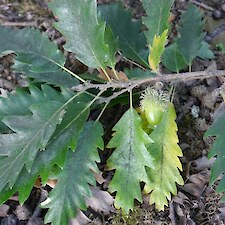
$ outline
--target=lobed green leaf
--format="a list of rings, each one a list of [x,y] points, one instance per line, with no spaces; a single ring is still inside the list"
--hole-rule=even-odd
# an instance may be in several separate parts
[[[91,196],[91,191],[89,185],[90,184],[95,186],[95,179],[92,171],[98,172],[96,162],[100,162],[97,148],[103,149],[104,145],[103,141],[101,137],[103,134],[103,130],[101,124],[97,122],[90,121],[86,123],[86,124],[79,138],[78,143],[74,152],[70,151],[67,154],[65,164],[63,169],[58,177],[58,181],[56,186],[51,192],[48,199],[42,203],[42,207],[49,208],[48,212],[45,218],[45,223],[51,222],[54,225],[68,224],[70,218],[75,217],[78,209],[86,210],[86,205],[84,200],[84,196],[89,197]]]
[[[5,43],[0,45],[0,52],[3,55],[13,52],[17,55],[15,61],[14,69],[18,72],[24,73],[26,76],[34,78],[38,81],[45,82],[59,86],[63,86],[70,87],[75,85],[79,82],[70,75],[62,71],[57,64],[57,63],[63,66],[65,62],[65,58],[61,51],[57,47],[56,43],[50,41],[46,33],[42,35],[39,31],[32,28],[16,29],[15,30],[0,26],[0,43]]]
[[[179,73],[178,72],[181,70],[186,68],[187,66],[187,65],[182,54],[180,53],[178,48],[176,42],[170,45],[171,46],[166,47],[162,57],[162,62],[167,69],[171,71]]]
[[[89,114],[89,107],[87,107],[87,103],[83,102],[85,100],[82,96],[76,98],[67,105],[66,112],[61,123],[57,126],[55,131],[51,137],[45,148],[45,151],[38,151],[32,167],[29,173],[24,166],[18,176],[14,185],[11,190],[2,179],[0,182],[0,186],[5,186],[0,195],[0,203],[2,203],[8,199],[8,197],[15,193],[17,191],[19,191],[19,199],[22,204],[26,199],[27,199],[34,184],[38,176],[40,175],[44,184],[46,182],[52,169],[55,164],[60,166],[62,168],[64,164],[66,155],[69,148],[76,148],[77,143],[80,133],[81,132]]]
[[[10,129],[2,122],[2,119],[7,116],[15,115],[20,116],[31,115],[31,110],[30,112],[29,107],[33,104],[38,104],[56,100],[64,103],[70,96],[71,98],[72,92],[65,90],[59,92],[47,85],[41,85],[41,89],[40,89],[34,85],[30,85],[27,89],[23,88],[17,88],[15,92],[16,93],[9,93],[7,97],[8,98],[0,97],[0,109],[1,107],[0,115],[0,132],[3,133],[9,132]]]
[[[174,0],[157,0],[159,1],[151,0],[142,0],[142,3],[147,15],[148,16],[143,17],[142,19],[143,23],[148,29],[149,30],[145,31],[145,35],[147,39],[148,44],[152,44],[155,35],[159,36],[160,35],[167,29],[169,28],[169,22],[168,22],[170,14],[170,10],[173,4]]]
[[[132,21],[132,16],[130,11],[124,9],[121,3],[114,3],[110,4],[105,4],[98,6],[102,17],[107,23],[111,28],[113,32],[115,37],[118,37],[118,44],[119,48],[124,56],[139,63],[144,66],[148,68],[149,66],[147,60],[148,50],[146,50],[146,40],[143,33],[141,33],[141,20]]]
[[[1,180],[0,187],[0,192],[7,184],[9,188],[12,188],[16,181],[24,165],[26,165],[27,170],[30,171],[37,154],[38,150],[45,150],[47,143],[55,130],[57,124],[61,122],[65,112],[62,107],[62,103],[56,101],[52,101],[34,105],[33,104],[30,108],[32,115],[22,116],[9,116],[4,118],[3,121],[14,133],[8,134],[0,134],[0,179]]]
[[[225,119],[225,109],[223,108],[220,112],[217,118],[216,117],[213,123],[209,128],[204,135],[204,138],[211,137],[215,137],[215,140],[213,144],[210,149],[210,151],[208,155],[209,158],[216,157],[216,159],[212,166],[210,170],[211,172],[210,183],[211,185],[216,181],[218,177],[222,175],[222,177],[220,180],[216,190],[218,192],[224,192],[225,190],[225,178],[224,174],[225,170],[225,163],[224,165],[225,153],[224,149],[225,143],[224,133]],[[222,201],[225,201],[225,196],[223,196]]]
[[[198,7],[190,3],[188,6],[187,10],[182,14],[181,21],[181,27],[177,30],[179,30],[180,36],[176,41],[179,50],[183,56],[187,65],[191,66],[193,59],[198,56],[200,50],[202,46],[203,38],[203,26],[204,26],[202,18],[202,14]]]
[[[180,161],[178,157],[182,156],[182,152],[178,144],[177,130],[177,126],[175,121],[176,117],[174,106],[170,103],[166,112],[164,112],[161,122],[157,126],[150,135],[150,137],[154,142],[149,145],[148,150],[153,159],[154,168],[146,168],[148,179],[144,188],[145,193],[150,193],[150,204],[156,203],[155,204],[156,209],[160,210],[164,210],[164,205],[168,205],[168,200],[171,200],[171,193],[175,195],[177,192],[176,183],[182,185],[184,182],[178,170],[182,170],[182,166]]]
[[[153,165],[151,156],[147,150],[145,146],[152,142],[151,138],[146,134],[142,128],[141,118],[135,110],[131,108],[127,111],[125,113],[118,122],[113,129],[115,132],[107,147],[112,148],[116,148],[113,153],[108,159],[107,164],[110,170],[115,169],[115,173],[109,187],[110,192],[116,192],[115,203],[115,208],[122,208],[124,213],[128,214],[130,209],[133,209],[134,199],[142,201],[142,197],[141,193],[140,182],[147,182],[148,178],[145,169],[147,167],[151,168]]]
[[[55,24],[56,29],[60,31],[64,35],[66,39],[66,43],[64,47],[67,51],[76,53],[76,58],[86,65],[90,67],[97,68],[105,68],[109,58],[112,59],[109,55],[109,48],[107,44],[111,44],[109,43],[105,44],[105,24],[98,18],[97,13],[97,4],[95,0],[66,0],[68,1],[60,0],[55,0],[49,4],[50,8],[57,17],[59,21]]]

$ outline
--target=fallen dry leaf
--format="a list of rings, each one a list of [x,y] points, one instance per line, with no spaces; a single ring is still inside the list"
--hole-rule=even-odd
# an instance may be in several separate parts
[[[98,187],[93,187],[91,188],[92,192],[92,197],[88,198],[85,199],[87,206],[91,207],[94,211],[98,212],[102,212],[107,215],[108,214],[115,209],[113,207],[114,200],[113,198],[108,192],[100,190]]]
[[[202,171],[202,172],[195,174],[191,175],[188,180],[188,184],[187,182],[182,188],[184,191],[198,198],[201,196],[204,191],[205,187],[205,186],[209,181],[209,171]]]
[[[205,156],[202,157],[198,159],[193,161],[192,164],[192,166],[196,169],[194,170],[200,171],[204,171],[202,170],[209,169],[211,167],[214,162],[216,158],[211,158],[210,160]]]
[[[78,210],[76,218],[72,219],[70,219],[69,225],[84,225],[91,221],[82,211]]]
[[[109,77],[114,80],[121,81],[125,81],[125,82],[129,81],[129,80],[125,73],[121,71],[118,72],[118,71],[107,68],[105,69],[107,70],[105,70]],[[99,77],[104,80],[108,81],[108,80],[105,74],[102,70],[103,69],[99,69],[99,73],[98,77]]]
[[[0,205],[0,217],[6,217],[9,209],[10,207],[8,205],[4,204],[2,205]]]
[[[96,173],[94,172],[93,171],[95,179],[99,184],[102,184],[106,181],[103,177],[103,172]]]

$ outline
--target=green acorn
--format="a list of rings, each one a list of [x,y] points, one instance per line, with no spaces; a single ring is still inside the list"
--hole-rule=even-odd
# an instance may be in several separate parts
[[[141,96],[140,106],[141,114],[144,114],[150,127],[154,128],[155,127],[159,124],[162,118],[163,112],[166,110],[168,102],[169,102],[169,95],[168,93],[161,90],[156,90],[150,87],[148,87]]]

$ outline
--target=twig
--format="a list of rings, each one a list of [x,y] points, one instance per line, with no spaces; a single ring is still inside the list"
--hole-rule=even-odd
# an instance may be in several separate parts
[[[221,34],[221,33],[225,31],[225,23],[222,24],[213,31],[209,33],[205,36],[205,41],[210,42],[217,36]]]
[[[205,70],[205,71],[190,72],[184,73],[170,74],[166,74],[159,76],[152,77],[136,80],[132,80],[128,82],[121,82],[123,81],[117,82],[110,82],[102,84],[94,84],[87,82],[84,83],[73,87],[72,88],[73,91],[85,91],[89,89],[98,89],[104,91],[110,88],[115,89],[126,89],[124,90],[126,91],[122,90],[119,92],[123,93],[132,89],[140,86],[143,84],[161,82],[169,82],[171,81],[182,82],[191,80],[204,79],[208,78],[213,77],[225,76],[225,70],[221,70],[209,71]],[[114,94],[119,93],[118,91]]]
[[[89,89],[99,89],[101,93],[102,93],[108,89],[123,89],[121,90],[113,93],[111,96],[107,97],[99,97],[97,101],[100,104],[104,103],[108,103],[112,100],[116,98],[124,93],[132,91],[135,88],[139,87],[144,84],[147,84],[159,82],[167,82],[171,81],[182,82],[191,80],[202,79],[213,77],[216,77],[225,76],[225,70],[219,70],[211,71],[205,70],[207,71],[203,71],[191,72],[174,74],[170,74],[159,76],[146,78],[137,80],[133,80],[128,82],[110,82],[102,84],[93,84],[89,82],[86,82],[83,84],[78,85],[71,88],[73,91],[82,92],[86,91]]]
[[[28,27],[26,26],[33,27],[37,27],[37,21],[25,22],[18,22],[4,21],[6,22],[1,22],[1,24],[0,22],[1,26],[8,26],[15,27],[13,26],[18,27]]]
[[[206,3],[199,2],[195,0],[191,0],[191,2],[198,6],[199,6],[209,11],[213,11],[215,10],[211,7],[205,4]]]

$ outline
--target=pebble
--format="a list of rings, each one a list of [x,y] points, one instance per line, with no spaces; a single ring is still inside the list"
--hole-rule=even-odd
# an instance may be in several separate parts
[[[213,18],[216,19],[221,19],[222,15],[221,11],[217,10],[216,9],[213,13]]]
[[[224,3],[221,7],[222,11],[225,12],[225,5]]]
[[[1,224],[2,225],[18,225],[19,223],[19,222],[15,215],[10,215],[2,219]]]
[[[31,215],[31,212],[26,205],[18,205],[15,211],[15,214],[19,220],[28,220]]]

